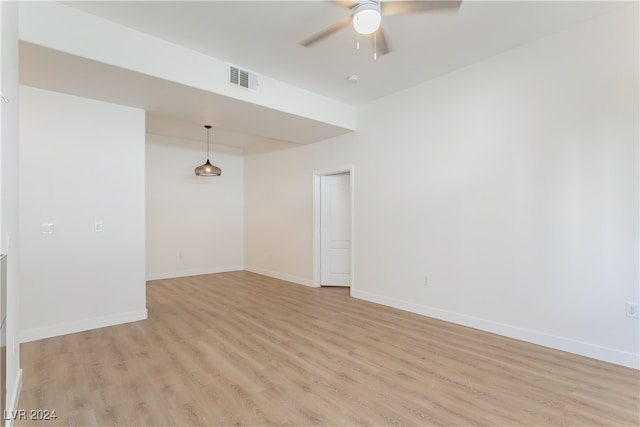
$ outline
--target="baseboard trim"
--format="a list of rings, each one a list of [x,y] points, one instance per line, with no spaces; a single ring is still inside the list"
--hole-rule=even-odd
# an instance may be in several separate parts
[[[23,369],[18,369],[15,383],[13,393],[9,400],[11,404],[7,406],[11,408],[11,414],[17,414],[18,406],[22,387]],[[14,421],[14,417],[5,417],[6,414],[2,414],[6,421],[5,426],[8,427],[12,427]]]
[[[156,273],[146,274],[146,280],[148,281],[184,277],[195,276],[199,275],[219,273],[244,270],[244,266],[240,265],[235,265],[233,266],[227,266],[207,268],[196,269],[176,271],[172,272]]]
[[[591,358],[635,369],[640,371],[640,355],[566,338],[479,318],[395,299],[380,295],[358,290],[351,288],[352,297],[422,315],[488,332],[515,339]]]
[[[98,317],[56,324],[44,327],[24,330],[20,332],[20,342],[22,343],[79,332],[126,323],[147,319],[147,308],[144,309]]]
[[[298,284],[310,287],[318,287],[313,284],[313,280],[307,278],[303,278],[287,274],[272,271],[257,267],[249,266],[245,266],[244,270],[258,274]]]

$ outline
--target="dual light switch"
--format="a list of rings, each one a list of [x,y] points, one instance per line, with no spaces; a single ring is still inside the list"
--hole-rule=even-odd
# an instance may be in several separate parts
[[[50,222],[46,223],[42,223],[41,226],[41,233],[44,234],[56,234],[57,231],[55,222]],[[103,231],[103,225],[102,221],[98,220],[96,220],[95,224],[94,229],[96,233],[102,233]]]

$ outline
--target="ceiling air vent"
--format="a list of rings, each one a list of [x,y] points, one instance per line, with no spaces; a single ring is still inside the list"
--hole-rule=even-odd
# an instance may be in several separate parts
[[[229,83],[257,92],[258,90],[258,78],[257,74],[248,71],[231,65],[229,67]]]

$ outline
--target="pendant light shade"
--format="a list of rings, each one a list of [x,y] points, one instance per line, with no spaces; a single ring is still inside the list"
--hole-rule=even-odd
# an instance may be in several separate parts
[[[202,165],[195,168],[195,174],[198,176],[206,176],[204,177],[213,176],[221,176],[221,169],[218,167],[211,164],[209,160],[209,134],[211,127],[209,124],[204,126],[207,130],[207,158],[206,163]]]

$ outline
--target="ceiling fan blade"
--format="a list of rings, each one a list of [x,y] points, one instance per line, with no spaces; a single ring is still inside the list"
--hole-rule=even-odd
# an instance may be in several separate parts
[[[390,52],[390,49],[385,35],[382,27],[382,25],[376,33],[375,32],[375,37],[372,39],[375,44],[374,47],[377,58],[378,57],[382,56]]]
[[[402,15],[417,13],[421,13],[440,10],[456,11],[460,6],[463,0],[423,0],[419,1],[386,1],[381,3],[381,13],[383,16]]]
[[[331,2],[337,5],[345,8],[352,9],[358,4],[358,2],[352,1],[331,0],[330,0]]]
[[[351,24],[352,20],[352,16],[350,15],[344,19],[322,31],[298,43],[303,46],[308,47],[312,45],[330,35]]]

